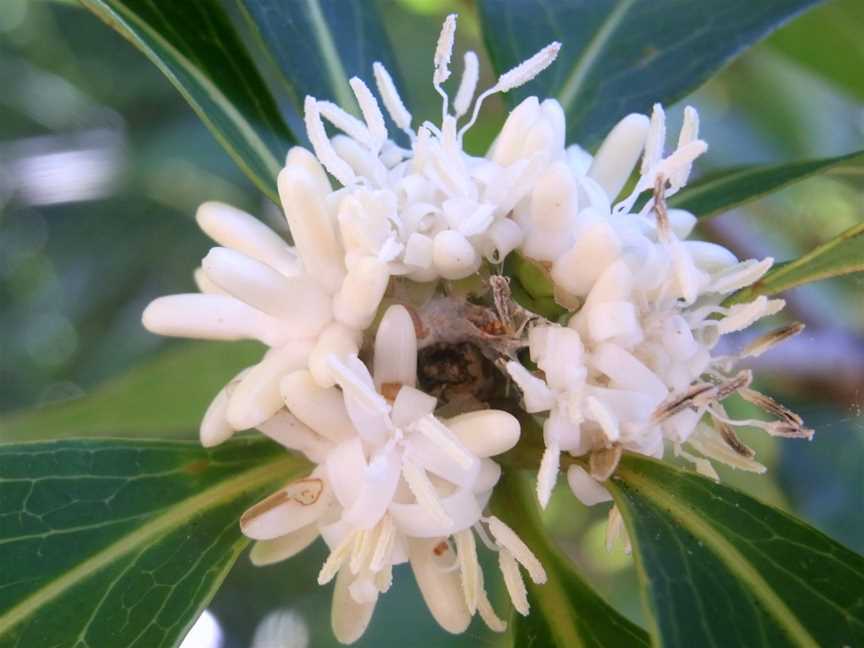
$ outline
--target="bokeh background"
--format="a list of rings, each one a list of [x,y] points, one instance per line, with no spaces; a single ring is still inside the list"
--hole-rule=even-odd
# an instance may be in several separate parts
[[[194,208],[205,199],[224,200],[252,212],[280,228],[280,215],[241,174],[175,90],[141,54],[76,4],[54,0],[2,0],[0,7],[0,421],[21,421],[23,410],[66,412],[59,403],[70,404],[176,343],[147,334],[140,325],[140,310],[156,295],[194,289],[190,273],[210,245],[194,224]],[[760,388],[794,407],[817,432],[814,442],[775,442],[754,431],[746,437],[770,471],[759,478],[720,468],[722,479],[794,513],[860,552],[864,551],[864,279],[854,276],[800,289],[788,294],[787,316],[807,323],[806,332],[758,362]],[[723,167],[833,155],[864,149],[864,2],[837,0],[821,7],[771,36],[686,100],[700,109],[704,136],[712,148],[696,167],[700,173]],[[329,590],[313,584],[325,551],[318,544],[297,559],[274,568],[255,571],[243,557],[185,644],[184,648],[226,648],[334,645],[329,630]],[[864,166],[829,172],[711,221],[700,234],[725,244],[741,256],[792,258],[864,218]],[[386,0],[383,15],[416,106],[415,115],[432,117],[431,54],[443,14],[460,11],[459,46],[484,49],[471,3],[448,0]],[[643,620],[631,559],[619,549],[608,553],[604,547],[604,510],[586,510],[563,491],[555,496],[545,518],[560,544],[577,561],[583,574],[614,604],[635,621]],[[393,591],[381,599],[373,624],[360,646],[496,646],[502,641],[475,623],[466,635],[455,640],[438,629],[425,610],[408,569],[401,568]],[[482,127],[472,131],[472,145],[480,152],[503,119],[503,105],[489,101]],[[110,410],[111,398],[102,398],[103,420],[122,422],[127,400]],[[134,397],[141,406],[157,408],[144,384]],[[205,365],[188,380],[211,380]],[[669,110],[674,129],[683,104]]]

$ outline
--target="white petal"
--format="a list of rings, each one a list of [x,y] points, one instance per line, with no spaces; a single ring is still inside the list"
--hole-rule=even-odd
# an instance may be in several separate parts
[[[366,468],[361,483],[355,483],[355,488],[360,488],[357,498],[345,511],[342,519],[347,523],[365,529],[371,528],[380,522],[395,494],[399,481],[401,464],[400,459],[396,450],[389,450],[378,454],[372,458]]]
[[[328,483],[343,508],[349,508],[358,498],[360,487],[366,473],[367,466],[364,454],[362,441],[356,436],[339,444],[328,454],[325,467]],[[330,543],[325,534],[325,539]]]
[[[555,405],[555,396],[544,381],[532,374],[518,362],[510,361],[506,366],[508,373],[523,393],[525,410],[530,413],[549,410]]]
[[[487,260],[493,263],[502,263],[508,255],[522,243],[524,236],[521,228],[515,221],[506,218],[495,221],[487,231],[485,237],[486,241],[483,246],[483,253]]]
[[[627,389],[644,393],[654,399],[659,404],[668,394],[668,389],[659,377],[632,354],[615,344],[609,343],[600,344],[592,355],[592,366],[603,373],[611,379],[611,386]]]
[[[310,477],[293,482],[263,500],[249,509],[241,516],[240,525],[245,536],[258,540],[274,538],[288,534],[317,521],[326,511],[332,500],[332,494],[326,483],[320,478]]]
[[[445,570],[443,565],[452,561],[453,557],[448,549],[442,553],[443,560],[437,558],[436,551],[440,547],[448,547],[441,539],[424,540],[420,539],[408,539],[409,557],[417,582],[427,606],[435,619],[442,628],[453,634],[459,634],[465,631],[470,623],[471,618],[460,584],[458,572]]]
[[[361,603],[356,602],[350,593],[349,588],[353,576],[346,567],[339,571],[334,589],[331,611],[331,623],[334,634],[339,642],[343,644],[351,644],[360,639],[366,630],[372,618],[377,600]]]
[[[474,493],[483,493],[490,492],[499,481],[502,471],[500,466],[494,461],[490,459],[482,459],[480,463],[480,469],[473,487]]]
[[[293,171],[286,167],[278,176],[278,186],[282,205],[306,272],[317,280],[331,293],[336,291],[341,286],[345,273],[342,249],[337,240],[332,221],[326,211],[322,196],[315,191],[315,184],[308,174],[298,171]]]
[[[412,387],[416,384],[417,368],[417,341],[414,322],[405,306],[395,305],[388,308],[383,317],[376,332],[374,352],[373,372],[376,388],[380,390],[382,384],[393,383]]]
[[[503,453],[514,447],[520,438],[520,426],[518,420],[509,413],[499,410],[488,409],[475,411],[459,415],[446,421],[445,424],[470,452],[479,457],[492,457]]]
[[[649,119],[645,115],[633,113],[623,118],[613,129],[606,138],[595,156],[587,174],[604,188],[611,201],[617,197],[633,170],[645,145],[650,125]]]
[[[414,461],[428,471],[462,488],[474,488],[480,471],[480,460],[469,453],[458,441],[452,447],[430,438],[415,430],[406,437],[405,450],[405,457]],[[463,457],[453,453],[464,451],[468,461],[462,462]]]
[[[367,328],[372,322],[388,285],[390,274],[386,264],[373,257],[366,257],[359,260],[351,267],[334,299],[333,306],[334,315],[340,321],[350,327],[360,330]]]
[[[417,504],[401,504],[397,502],[392,502],[389,508],[389,513],[400,532],[411,538],[434,538],[453,533],[470,528],[479,520],[482,512],[481,505],[474,493],[464,489],[460,489],[450,496],[441,499],[441,503],[452,524],[444,528],[430,517],[423,507]]]
[[[714,276],[710,289],[714,292],[725,294],[737,291],[758,281],[773,265],[773,258],[769,257],[760,261],[753,259],[744,261],[734,266],[725,269]]]
[[[391,416],[393,424],[398,427],[406,427],[422,417],[433,413],[437,404],[437,399],[413,387],[401,387],[394,401]]]
[[[284,402],[280,390],[280,382],[283,376],[294,371],[306,363],[312,345],[307,341],[297,341],[288,346],[277,349],[271,349],[259,363],[253,367],[238,385],[230,398],[227,417],[230,423],[238,430],[253,428],[270,417],[283,407]]]
[[[691,233],[697,222],[697,218],[691,213],[682,209],[669,209],[667,213],[671,230],[676,237],[682,240],[687,238]]]
[[[304,337],[317,334],[331,319],[331,307],[330,298],[317,282],[306,275],[286,277],[259,261],[228,248],[212,248],[202,262],[202,267],[209,278],[234,296],[258,310],[280,319],[280,327],[288,335],[294,337]]]
[[[314,542],[319,536],[317,525],[312,524],[296,530],[284,536],[266,540],[260,540],[254,543],[250,553],[250,560],[256,566],[264,566],[280,562],[289,559],[302,551]]]
[[[356,433],[345,406],[342,393],[336,387],[322,388],[316,383],[309,371],[304,369],[289,373],[281,379],[280,392],[285,404],[291,413],[317,433],[334,441],[339,441],[353,437]]]
[[[682,243],[692,258],[697,267],[704,271],[711,273],[717,272],[733,266],[739,262],[733,253],[723,246],[714,243],[703,241],[686,241]]]
[[[215,202],[205,202],[196,211],[196,220],[203,231],[218,244],[237,251],[272,267],[284,275],[291,276],[299,272],[299,262],[297,256],[290,246],[281,237],[259,220],[247,213],[223,203]]]
[[[535,343],[542,339],[542,352],[532,353],[537,359],[538,364],[545,374],[546,383],[554,389],[574,389],[585,381],[586,370],[583,361],[584,349],[579,333],[571,328],[556,326],[544,327],[533,336]]]
[[[573,464],[568,468],[567,475],[568,484],[573,494],[586,506],[593,506],[599,503],[611,501],[612,497],[608,490],[598,482],[591,477],[585,469],[578,465]]]
[[[309,368],[312,375],[317,384],[322,387],[333,387],[336,383],[335,378],[331,372],[328,359],[331,355],[344,356],[358,353],[360,348],[362,335],[360,331],[346,326],[338,322],[333,322],[322,331],[310,355],[309,362]]]
[[[165,336],[218,340],[257,339],[269,346],[278,346],[289,338],[281,330],[278,320],[255,309],[230,296],[213,294],[179,294],[157,298],[148,305],[142,315],[142,323],[147,330]]]

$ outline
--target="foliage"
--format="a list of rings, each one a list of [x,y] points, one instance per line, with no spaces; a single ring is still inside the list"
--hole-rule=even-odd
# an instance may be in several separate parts
[[[235,522],[246,506],[303,468],[299,460],[255,436],[207,452],[194,443],[151,438],[193,435],[200,414],[221,383],[258,352],[248,344],[214,354],[208,345],[176,348],[86,398],[0,420],[0,510],[5,567],[0,578],[0,645],[67,645],[71,635],[83,645],[176,646],[246,545]],[[864,560],[809,526],[740,492],[647,459],[626,456],[610,486],[633,543],[648,619],[647,633],[625,619],[592,590],[546,534],[519,474],[505,474],[494,505],[544,561],[552,578],[546,586],[530,586],[531,617],[515,620],[514,645],[691,645],[711,639],[718,645],[855,645],[864,641],[860,593],[864,587]],[[239,18],[215,0],[81,0],[82,4],[138,47],[175,85],[233,159],[265,195],[276,198],[275,179],[288,145],[303,138],[296,113],[279,111],[282,92],[297,112],[309,92],[353,108],[345,80],[352,75],[368,76],[374,59],[398,67],[373,2],[239,0]],[[812,0],[737,0],[722,6],[681,0],[580,2],[479,0],[480,23],[493,68],[501,73],[556,37],[564,43],[561,62],[521,92],[558,97],[567,111],[568,139],[591,147],[621,116],[682,98],[775,28],[816,3]],[[861,167],[861,152],[844,156],[720,171],[691,186],[671,202],[706,218],[820,172]],[[781,263],[741,298],[780,292],[819,279],[864,270],[863,227],[857,225],[792,262]],[[542,269],[514,256],[505,265],[525,305],[554,317],[559,308]],[[772,46],[860,95],[861,85],[820,48],[801,48],[800,22]],[[838,16],[819,9],[803,19],[830,25]],[[260,53],[279,70],[271,89],[266,69],[255,62]],[[842,11],[855,13],[857,5],[843,3]]]

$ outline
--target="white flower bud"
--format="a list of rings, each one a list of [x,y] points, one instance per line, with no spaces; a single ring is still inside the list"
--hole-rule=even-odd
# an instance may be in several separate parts
[[[445,565],[457,558],[448,551],[440,557],[436,553],[440,539],[408,539],[408,554],[416,580],[428,608],[439,625],[450,633],[459,634],[466,630],[471,619],[462,590],[459,572],[445,569]]]
[[[631,174],[645,146],[649,131],[650,120],[644,115],[633,113],[623,118],[606,137],[595,156],[587,175],[594,180],[604,189],[610,200],[614,200],[621,191]]]
[[[492,457],[503,453],[513,448],[519,440],[520,434],[520,426],[518,420],[508,413],[500,410],[487,409],[475,411],[459,415],[446,421],[447,426],[469,451],[479,457]]]
[[[298,370],[287,374],[280,381],[279,391],[286,407],[298,419],[321,435],[334,441],[340,441],[355,436],[354,426],[349,417],[340,391],[336,387],[324,388],[317,384],[308,370]]]
[[[608,222],[601,221],[589,226],[576,240],[575,244],[555,261],[551,271],[552,280],[571,294],[583,297],[591,291],[600,276],[620,255],[621,249],[617,234]]]
[[[417,377],[417,340],[414,321],[407,309],[400,305],[389,306],[385,313],[376,332],[373,365],[373,373],[376,387],[380,392],[383,384],[392,383],[414,387]]]
[[[225,204],[217,202],[204,202],[197,210],[196,219],[199,226],[208,236],[221,245],[233,249],[270,266],[287,276],[291,276],[299,273],[299,264],[296,254],[284,240],[263,223],[249,214]]]
[[[310,355],[309,362],[309,369],[316,383],[320,386],[326,388],[335,386],[336,381],[330,370],[328,360],[330,355],[344,356],[358,353],[360,347],[362,334],[358,330],[348,327],[338,322],[333,322],[324,329],[319,336],[316,344]]]
[[[444,230],[436,235],[433,241],[433,263],[440,276],[446,279],[454,280],[466,277],[476,271],[480,263],[480,258],[472,244],[459,232],[452,230]]]
[[[355,262],[347,274],[333,302],[333,312],[337,320],[352,328],[362,330],[368,327],[372,322],[388,285],[390,275],[387,265],[372,257],[364,257]]]

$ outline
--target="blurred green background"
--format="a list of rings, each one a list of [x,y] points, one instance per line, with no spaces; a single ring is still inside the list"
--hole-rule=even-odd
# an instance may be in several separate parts
[[[174,344],[146,333],[140,325],[140,310],[156,295],[193,290],[191,272],[210,245],[192,219],[197,204],[212,199],[230,202],[282,227],[278,211],[249,184],[174,89],[143,56],[87,12],[68,1],[2,0],[0,19],[0,419],[25,408],[41,408],[80,397],[139,362]],[[814,442],[774,442],[755,431],[746,438],[769,468],[768,476],[754,477],[719,468],[723,479],[798,515],[858,551],[864,551],[864,335],[864,279],[854,276],[796,290],[788,296],[788,316],[808,323],[806,332],[758,362],[760,388],[793,406],[817,432]],[[755,162],[776,162],[864,150],[864,2],[841,0],[819,7],[744,55],[688,100],[700,110],[704,135],[711,147],[697,171]],[[208,611],[212,614],[183,645],[189,648],[241,647],[256,646],[334,645],[329,630],[329,590],[313,584],[325,551],[318,544],[300,558],[272,569],[254,570],[243,557]],[[864,218],[864,169],[845,168],[786,189],[741,210],[714,219],[700,234],[729,246],[740,256],[792,258]],[[431,54],[444,12],[460,11],[459,46],[483,50],[471,3],[441,0],[390,0],[383,13],[415,106],[415,116],[432,117]],[[605,510],[586,510],[566,493],[558,492],[546,514],[553,532],[587,577],[609,599],[636,622],[642,617],[631,560],[618,549],[609,554],[603,546]],[[425,610],[407,569],[401,568],[394,589],[380,601],[374,622],[360,646],[495,646],[501,641],[476,623],[458,640],[439,631]],[[471,132],[479,150],[503,119],[503,105],[490,101],[482,127]],[[680,118],[681,104],[670,111],[673,126]],[[148,407],[148,392],[135,395]],[[221,644],[212,641],[217,626]]]

